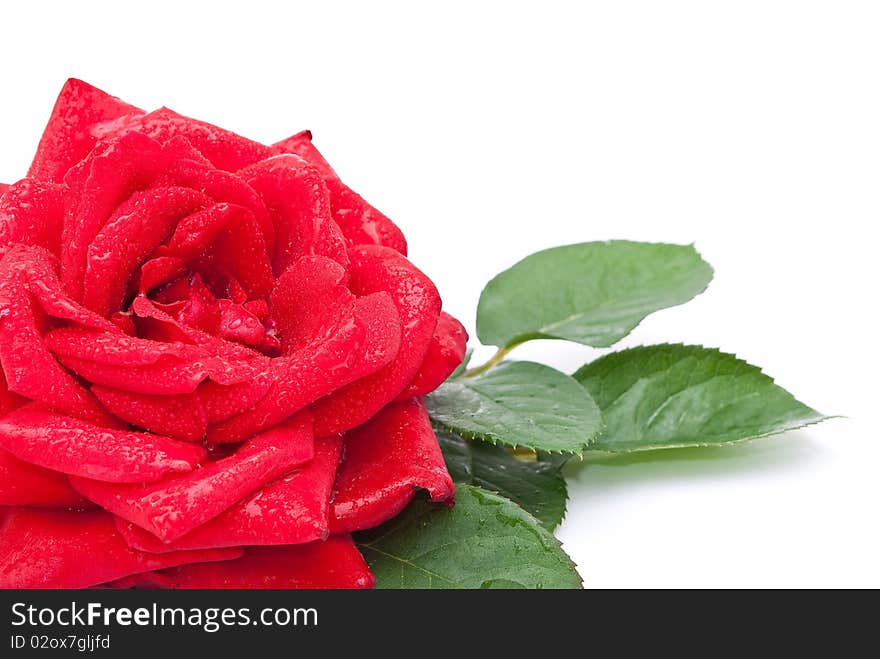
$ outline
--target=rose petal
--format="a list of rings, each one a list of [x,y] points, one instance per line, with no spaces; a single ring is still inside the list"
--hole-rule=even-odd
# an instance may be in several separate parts
[[[179,165],[185,170],[194,167],[217,171],[208,159],[184,135],[176,135],[168,139],[159,140],[162,144],[163,153],[167,156],[168,167],[155,182],[160,185],[177,184],[171,182],[176,179]],[[183,183],[184,187],[191,187],[200,189],[199,181],[193,181],[193,184]]]
[[[267,208],[261,197],[236,174],[214,168],[208,161],[198,162],[175,153],[181,145],[193,148],[185,138],[176,137],[162,146],[169,155],[170,166],[167,171],[158,179],[166,185],[176,185],[200,190],[217,201],[249,210],[254,217],[268,246],[274,245],[274,227]]]
[[[90,390],[106,408],[117,417],[131,424],[158,434],[189,442],[198,442],[204,438],[208,423],[208,417],[197,394],[166,396],[140,394],[94,385]]]
[[[201,331],[202,335],[212,335],[217,339],[243,344],[262,351],[266,354],[278,354],[280,350],[280,343],[277,338],[275,329],[267,326],[241,303],[228,298],[217,298],[203,281],[197,273],[188,279],[188,285],[179,293],[183,296],[177,301],[163,306],[183,326]],[[247,300],[247,295],[241,288],[230,292],[238,299]],[[238,281],[230,278],[229,283]]]
[[[271,385],[270,375],[266,373],[257,376],[251,380],[237,384],[225,386],[209,380],[200,384],[197,390],[197,394],[211,424],[216,424],[242,413],[253,406],[265,396]]]
[[[346,266],[348,260],[344,239],[338,227],[332,218],[327,188],[319,173],[298,156],[280,155],[260,162],[238,173],[260,194],[270,209],[276,227],[275,246],[272,262],[275,273],[283,273],[289,265],[302,256],[311,255],[327,256]]]
[[[0,196],[0,258],[6,251],[10,245],[21,244],[44,247],[57,257],[59,253],[61,229],[63,224],[64,208],[64,189],[61,185],[29,179],[23,179],[9,188],[8,192]]]
[[[321,256],[304,256],[294,263],[279,277],[270,297],[269,315],[275,322],[284,353],[288,354],[314,341],[327,338],[335,332],[341,319],[350,313],[350,308],[356,298],[347,286],[348,274],[344,267],[330,258]]]
[[[426,488],[434,501],[450,501],[454,494],[453,482],[448,472],[426,410],[419,399],[391,404],[364,425],[348,433],[345,438],[345,454],[337,475],[335,493],[331,508],[331,533],[350,532],[374,527],[397,515],[412,499],[417,488]]]
[[[103,316],[107,316],[121,308],[130,278],[138,268],[160,244],[169,238],[178,222],[184,217],[198,210],[209,203],[209,198],[201,192],[179,187],[161,187],[135,193],[117,208],[103,228],[99,231],[87,249],[87,263],[83,281],[83,305]]]
[[[33,298],[43,312],[55,318],[71,321],[85,327],[118,333],[118,329],[113,323],[76,303],[63,291],[61,283],[56,273],[57,261],[46,249],[34,246],[15,245],[6,254],[0,262],[0,286],[11,287],[19,286]]]
[[[58,358],[64,365],[82,377],[97,384],[149,395],[176,395],[192,393],[209,375],[209,371],[204,363],[184,363],[168,358],[161,358],[153,365],[135,367],[99,364],[72,355]]]
[[[18,395],[10,391],[4,374],[2,368],[0,368],[0,417],[21,406],[28,402],[25,398]]]
[[[222,233],[239,217],[250,212],[245,208],[238,205],[223,202],[212,205],[200,212],[192,215],[179,223],[167,244],[156,250],[156,256],[173,256],[186,261],[192,261],[207,251],[217,240]]]
[[[67,474],[116,483],[139,483],[159,480],[170,474],[189,472],[207,455],[202,447],[150,434],[130,432],[100,427],[73,418],[51,413],[31,404],[13,411],[0,419],[0,447],[22,460]]]
[[[402,328],[400,348],[397,358],[377,372],[356,381],[313,405],[316,433],[320,436],[342,432],[363,423],[396,397],[416,375],[427,351],[439,316],[441,303],[439,295],[433,283],[404,257],[392,249],[374,246],[361,246],[351,251],[351,290],[358,295],[365,295],[384,290],[390,294],[397,308]]]
[[[102,584],[98,587],[104,588],[117,589],[171,589],[174,585],[172,579],[157,572],[143,572],[118,579]]]
[[[350,313],[340,319],[341,323],[335,332],[324,340],[318,340],[289,355],[272,360],[272,365],[269,377],[272,383],[266,395],[252,409],[208,429],[208,441],[220,443],[240,441],[258,431],[271,426],[333,391],[379,370],[397,355],[400,342],[400,327],[394,306],[386,292],[359,298],[352,304]]]
[[[79,375],[96,384],[142,394],[174,395],[192,393],[202,381],[209,377],[221,384],[235,384],[255,377],[265,370],[265,363],[220,355],[217,350],[181,343],[167,343],[120,334],[101,333],[77,328],[61,328],[47,333],[45,337],[46,344],[61,362]]]
[[[42,327],[38,326],[38,316],[30,296],[21,282],[7,267],[19,251],[31,251],[39,248],[18,247],[8,253],[0,263],[0,361],[10,391],[33,400],[39,401],[62,412],[103,425],[114,425],[114,420],[100,405],[90,392],[79,384],[76,379],[63,369],[46,347],[42,335]]]
[[[176,257],[162,256],[158,256],[149,260],[143,264],[140,270],[140,278],[138,286],[138,292],[144,294],[155,288],[173,281],[183,276],[187,271],[185,262],[181,259]]]
[[[273,285],[273,276],[263,231],[252,212],[243,206],[222,202],[209,207],[199,213],[194,214],[180,223],[168,243],[155,251],[156,257],[171,256],[189,262],[202,258],[206,260],[212,274],[224,273],[239,280],[252,298],[267,297]]]
[[[174,582],[168,577],[157,572],[142,572],[139,574],[135,574],[119,579],[115,579],[99,585],[98,588],[112,588],[116,590],[126,590],[133,588],[148,590],[166,589],[174,587]]]
[[[55,318],[70,321],[84,327],[118,333],[120,329],[112,322],[77,303],[67,295],[56,272],[54,258],[47,252],[39,248],[23,248],[16,248],[21,257],[18,266],[27,275],[23,280],[26,287],[36,300],[45,313]],[[14,259],[11,255],[8,262]]]
[[[62,357],[75,356],[81,359],[98,364],[133,367],[154,365],[163,358],[175,359],[184,362],[196,361],[207,356],[196,346],[182,342],[166,343],[127,335],[120,333],[98,332],[93,330],[75,327],[53,329],[46,334],[46,341],[51,350]]]
[[[131,546],[143,551],[160,552],[188,549],[251,545],[282,545],[299,544],[326,538],[329,534],[328,506],[343,442],[338,436],[315,439],[315,456],[306,466],[273,482],[220,515],[173,542],[164,543],[149,532],[129,522],[117,520],[119,530]]]
[[[115,485],[83,478],[71,478],[72,485],[82,494],[105,509],[148,530],[164,541],[176,540],[224,511],[265,484],[311,459],[314,451],[310,417],[304,413],[282,425],[254,437],[230,456],[205,465],[200,469],[180,477],[153,484],[141,485]]]
[[[372,244],[384,246],[394,249],[405,256],[407,252],[407,244],[402,232],[392,221],[343,183],[313,144],[310,131],[304,131],[271,146],[275,154],[292,153],[300,156],[319,171],[328,187],[333,218],[340,228],[350,248],[362,244]]]
[[[235,342],[227,341],[211,335],[195,327],[189,326],[174,318],[160,308],[151,300],[143,296],[137,296],[132,303],[131,310],[136,314],[141,335],[152,339],[164,341],[186,341],[194,344],[203,350],[205,354],[215,357],[216,364],[229,371],[225,376],[221,371],[216,378],[218,382],[231,384],[242,380],[237,378],[234,372],[237,366],[250,367],[249,377],[256,377],[267,369],[271,360],[264,355],[251,348]]]
[[[0,506],[80,507],[88,507],[93,505],[71,488],[68,478],[63,474],[28,463],[18,459],[10,453],[0,450]]]
[[[269,313],[269,306],[266,300],[261,299],[259,300],[252,300],[243,302],[243,307],[259,319],[264,322],[268,319]]]
[[[116,529],[112,516],[102,511],[71,511],[12,508],[7,510],[0,526],[0,588],[11,589],[55,588],[86,588],[130,575],[193,562],[222,561],[233,559],[241,555],[241,550],[236,548],[150,554],[130,549]]]
[[[217,168],[228,171],[235,171],[270,156],[270,148],[208,123],[186,117],[166,108],[162,108],[139,118],[136,123],[138,130],[161,142],[165,142],[176,136],[184,137]]]
[[[237,304],[228,299],[221,299],[216,302],[220,317],[217,330],[217,337],[236,342],[258,349],[268,355],[279,355],[281,351],[281,344],[277,337],[277,332],[272,324],[266,325],[242,304]]]
[[[313,137],[311,131],[305,130],[270,146],[275,155],[286,154],[294,154],[302,158],[319,171],[323,178],[337,178],[336,172],[314,145],[312,141]]]
[[[346,239],[349,246],[354,247],[358,245],[376,245],[393,249],[405,256],[407,252],[407,243],[402,232],[393,221],[368,203],[359,195],[338,179],[327,179],[327,184],[330,195],[333,217]]]
[[[247,548],[242,558],[218,564],[194,564],[164,570],[160,573],[170,579],[176,589],[350,589],[371,588],[374,584],[374,578],[357,548],[349,536],[335,536],[327,540],[291,546]]]
[[[69,168],[86,156],[98,140],[109,132],[118,130],[144,112],[86,83],[75,79],[69,79],[60,92],[51,116],[42,137],[28,175],[35,179],[60,182]]]
[[[64,178],[69,190],[67,198],[70,202],[66,211],[62,236],[62,249],[61,277],[66,291],[76,300],[82,300],[82,288],[89,247],[116,208],[134,192],[147,189],[167,164],[161,145],[139,132],[127,132],[118,137],[99,144],[85,159],[70,170]]]
[[[25,506],[70,507],[90,504],[72,489],[65,475],[33,465],[18,459],[8,452],[0,450],[0,506],[10,506],[21,505]],[[0,368],[0,417],[25,404],[28,400],[9,391],[4,374]]]
[[[446,380],[449,376],[462,362],[465,356],[468,338],[466,330],[458,320],[445,312],[441,312],[427,352],[418,372],[412,381],[396,399],[401,400],[423,396],[435,389]]]
[[[274,282],[274,278],[268,250],[262,232],[253,215],[248,212],[237,218],[219,238],[207,256],[210,270],[215,274],[222,273],[229,277],[234,277],[247,293],[250,299],[263,299],[271,292]]]

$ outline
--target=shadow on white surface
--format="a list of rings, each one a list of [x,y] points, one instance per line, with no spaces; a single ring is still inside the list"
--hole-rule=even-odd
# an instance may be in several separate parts
[[[876,487],[877,434],[846,418],[797,431],[725,447],[677,449],[613,456],[589,456],[582,462],[569,464],[565,470],[570,496],[567,516],[557,534],[581,571],[587,588],[741,588],[864,587],[880,583],[877,560]]]
[[[754,474],[765,472],[802,470],[822,460],[824,445],[811,436],[811,430],[805,429],[766,438],[718,447],[701,447],[650,451],[613,455],[587,455],[583,461],[572,461],[566,466],[565,474],[570,483],[577,483],[580,497],[586,494],[592,497],[601,497],[620,487],[651,487],[653,482],[671,479],[677,481],[715,479],[728,476],[739,478],[744,471]]]

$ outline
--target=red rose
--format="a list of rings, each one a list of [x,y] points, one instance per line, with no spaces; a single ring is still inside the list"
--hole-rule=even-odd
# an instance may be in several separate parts
[[[172,587],[369,587],[373,578],[348,533],[380,524],[399,513],[421,487],[435,500],[451,501],[454,490],[420,397],[440,384],[462,360],[467,336],[459,323],[442,312],[434,284],[407,260],[404,236],[392,222],[343,184],[313,145],[307,131],[269,147],[165,109],[147,113],[74,79],[63,88],[26,179],[0,191],[0,506],[0,588],[154,585]]]

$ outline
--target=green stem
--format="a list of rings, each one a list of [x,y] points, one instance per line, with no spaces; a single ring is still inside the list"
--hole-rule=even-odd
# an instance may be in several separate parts
[[[462,375],[462,377],[471,377],[479,375],[489,370],[500,363],[511,351],[519,345],[519,342],[511,345],[500,348],[497,351],[488,361],[481,365],[465,371]]]

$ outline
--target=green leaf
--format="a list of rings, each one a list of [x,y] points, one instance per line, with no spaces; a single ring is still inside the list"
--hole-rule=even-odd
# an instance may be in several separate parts
[[[549,452],[566,452],[580,454],[602,429],[601,413],[585,389],[569,376],[547,366],[530,362],[505,362],[479,375],[447,381],[425,399],[432,420],[468,439],[478,438],[491,442]]]
[[[417,499],[399,516],[380,528],[361,535],[357,542],[376,579],[376,588],[393,589],[562,588],[581,588],[581,580],[570,558],[565,554],[557,540],[532,516],[505,498],[482,489],[465,484],[456,484],[456,505],[451,508]]]
[[[476,485],[499,494],[512,500],[537,518],[551,532],[563,519],[568,498],[566,484],[560,470],[568,459],[557,455],[538,454],[537,459],[522,459],[513,455],[508,449],[476,440],[468,441],[442,428],[437,428],[436,432],[449,472],[455,481]]]
[[[602,410],[607,428],[591,449],[618,452],[725,444],[779,433],[822,421],[827,418],[799,401],[756,367],[730,354],[698,346],[664,344],[634,348],[609,354],[581,368],[574,376],[592,395]]]
[[[477,334],[483,344],[509,347],[534,338],[564,339],[598,347],[610,346],[628,334],[650,313],[686,302],[706,289],[714,272],[692,246],[616,241],[583,243],[544,250],[527,257],[491,280],[481,294],[477,315]]]

